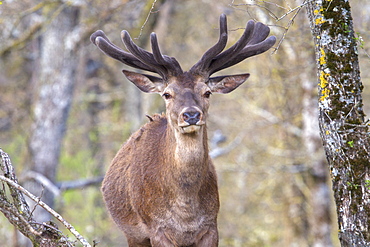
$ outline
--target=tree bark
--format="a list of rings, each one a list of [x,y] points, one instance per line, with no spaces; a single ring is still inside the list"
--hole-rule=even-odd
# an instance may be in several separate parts
[[[318,73],[319,105],[319,120],[321,136],[329,165],[338,217],[339,233],[339,238],[342,246],[370,246],[370,181],[369,136],[368,127],[362,107],[362,85],[357,52],[356,39],[354,33],[349,0],[316,0],[308,2],[307,7],[311,28],[315,43]]]
[[[62,7],[57,4],[47,7],[45,15],[49,16],[55,15],[60,8],[63,8],[59,14],[55,17],[47,28],[40,40],[40,57],[39,61],[40,73],[38,76],[39,80],[39,85],[36,89],[38,93],[34,109],[34,127],[29,145],[32,157],[31,170],[43,175],[53,183],[55,183],[57,169],[62,141],[65,131],[69,111],[72,100],[73,90],[75,82],[75,70],[77,66],[77,59],[74,50],[74,43],[70,35],[78,20],[79,7]],[[29,182],[26,187],[33,193],[38,196],[42,196],[42,200],[48,205],[53,206],[54,196],[48,189],[35,182]],[[39,212],[35,210],[35,216],[36,220],[42,222],[48,220],[50,216],[42,210]]]
[[[33,218],[29,207],[23,195],[25,195],[35,201],[38,201],[38,204],[43,207],[62,223],[80,242],[85,247],[91,247],[84,237],[79,234],[72,225],[65,221],[62,216],[54,211],[35,196],[18,184],[18,180],[14,171],[15,170],[11,163],[9,156],[0,147],[0,210],[12,225],[17,229],[32,242],[32,246],[37,247],[41,246],[44,247],[52,246],[67,247],[75,246],[75,243],[70,240],[60,231],[55,223],[51,222],[36,222]],[[11,193],[6,193],[8,189]]]

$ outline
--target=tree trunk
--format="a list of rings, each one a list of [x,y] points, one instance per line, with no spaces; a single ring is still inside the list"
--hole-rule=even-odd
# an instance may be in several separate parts
[[[327,183],[328,179],[328,173],[327,164],[325,161],[325,155],[323,154],[322,145],[319,132],[319,123],[317,117],[318,116],[317,101],[313,93],[316,85],[303,74],[301,77],[302,85],[304,92],[302,100],[303,110],[302,108],[303,128],[303,139],[305,150],[307,157],[307,164],[309,167],[310,186],[311,190],[310,203],[312,213],[310,219],[310,244],[314,247],[329,247],[333,246],[331,239],[332,221],[330,212],[331,210],[331,198],[330,189]]]
[[[68,115],[72,99],[73,89],[75,83],[74,76],[77,65],[77,59],[74,50],[74,42],[70,37],[71,32],[76,25],[79,11],[77,7],[62,7],[64,9],[52,21],[45,31],[40,40],[40,56],[38,65],[40,68],[39,80],[37,90],[37,97],[34,109],[34,129],[29,143],[32,159],[31,170],[44,176],[53,183],[55,183],[57,169],[62,141],[65,132]],[[34,195],[42,196],[42,200],[49,205],[53,207],[54,196],[49,189],[33,181],[26,184],[28,188]],[[49,220],[49,215],[40,209],[40,212],[35,211],[35,219],[40,222]],[[61,7],[56,5],[50,6],[45,14],[49,16],[54,15]]]
[[[361,95],[363,86],[361,82],[357,52],[356,39],[354,35],[350,6],[348,0],[316,0],[308,2],[308,14],[316,46],[316,53],[318,73],[319,105],[319,121],[322,138],[330,170],[338,218],[339,232],[340,241],[342,246],[370,246],[370,180],[369,137],[368,128],[362,106],[362,99]]]

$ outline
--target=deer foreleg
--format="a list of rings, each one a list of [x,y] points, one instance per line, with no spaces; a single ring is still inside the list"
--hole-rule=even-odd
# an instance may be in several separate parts
[[[165,232],[161,229],[157,231],[155,236],[150,239],[150,241],[152,245],[152,247],[176,247],[176,245],[166,236]]]
[[[204,234],[199,236],[199,240],[196,242],[195,246],[198,247],[217,247],[218,245],[218,232],[217,227],[213,227],[211,226]]]

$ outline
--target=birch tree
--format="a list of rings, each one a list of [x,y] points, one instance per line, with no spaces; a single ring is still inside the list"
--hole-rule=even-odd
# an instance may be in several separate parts
[[[36,71],[39,79],[38,94],[34,110],[34,129],[29,143],[32,159],[31,166],[31,170],[44,177],[50,183],[42,185],[36,182],[30,181],[27,185],[31,192],[41,197],[48,205],[53,206],[54,198],[55,195],[50,188],[55,182],[62,141],[66,127],[69,109],[72,101],[73,89],[75,82],[75,69],[77,66],[77,59],[74,50],[75,41],[71,40],[71,32],[78,22],[78,16],[79,8],[74,6],[69,7],[64,5],[60,6],[56,3],[45,10],[45,16],[56,15],[42,37],[40,47],[40,57],[39,61],[40,71]],[[41,221],[48,221],[49,215],[37,207],[35,217]]]
[[[307,2],[308,15],[316,47],[317,69],[319,96],[319,121],[321,136],[329,165],[338,217],[339,237],[342,246],[370,246],[370,184],[369,133],[368,126],[362,106],[362,92],[363,86],[361,81],[355,33],[353,29],[353,22],[349,0],[316,0]]]

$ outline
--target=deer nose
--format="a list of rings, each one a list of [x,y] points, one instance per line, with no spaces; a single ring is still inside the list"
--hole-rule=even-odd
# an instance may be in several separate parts
[[[183,120],[189,124],[191,125],[195,125],[198,121],[199,122],[201,115],[201,113],[197,111],[191,111],[183,113]]]

